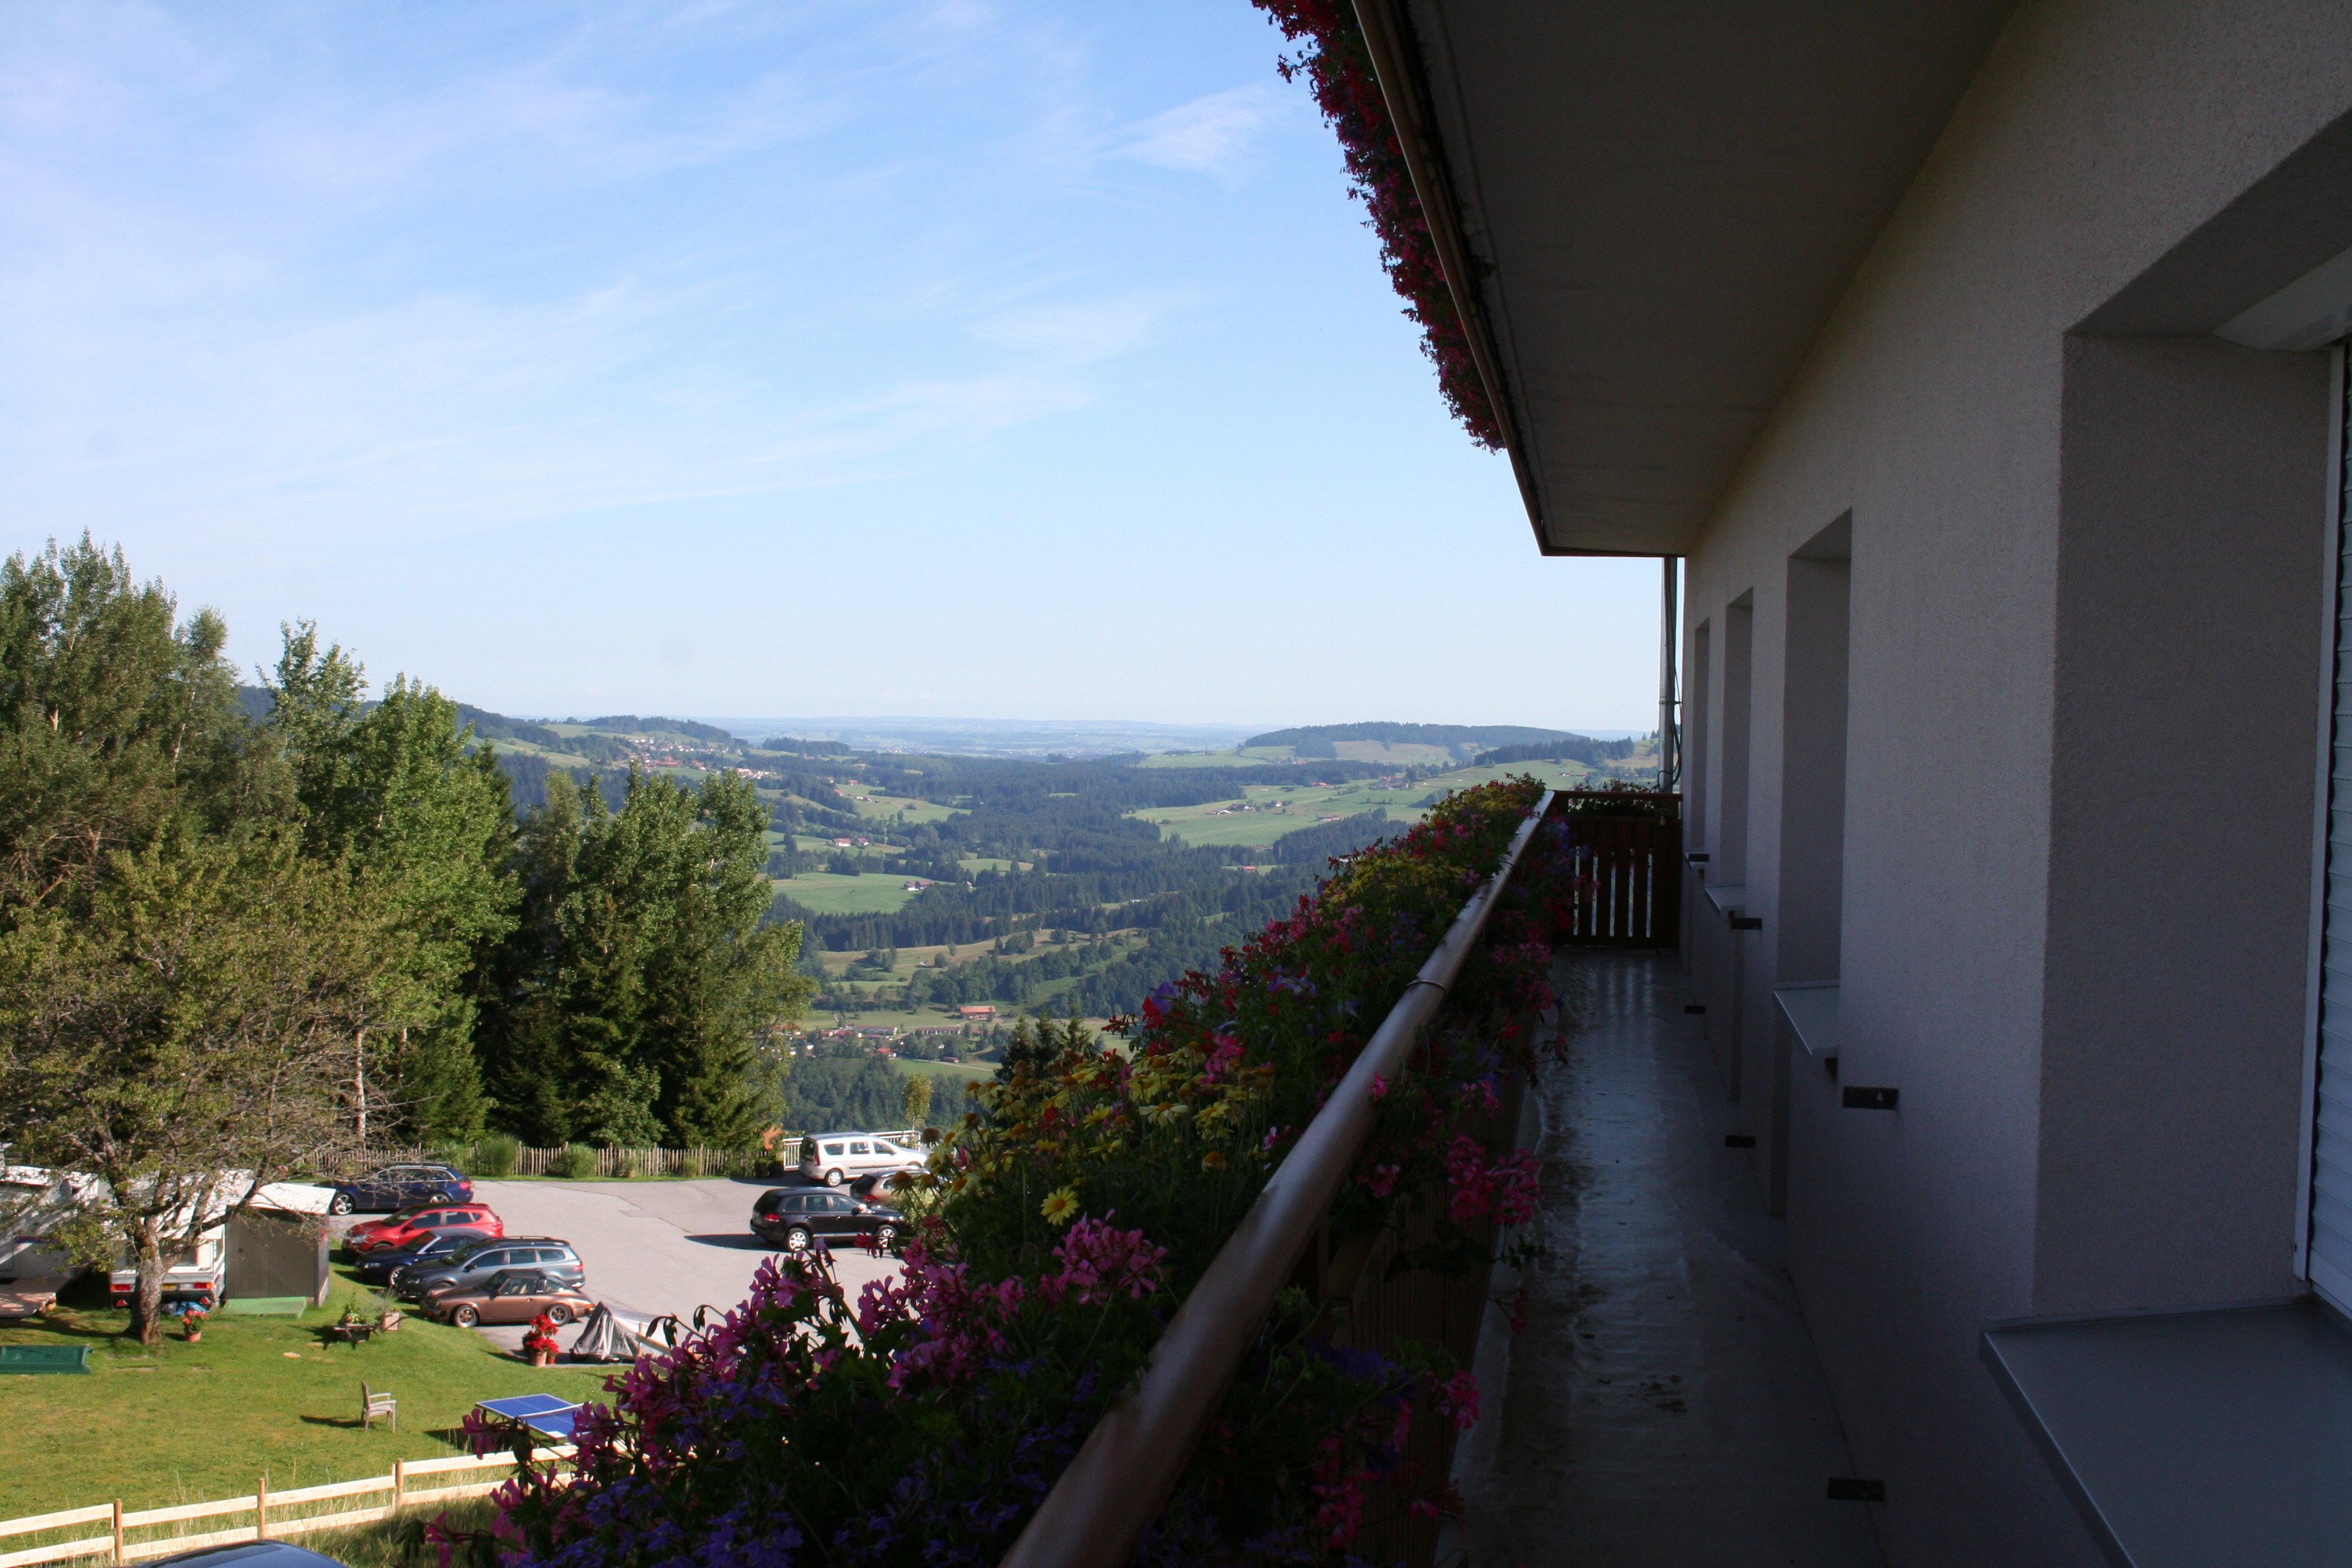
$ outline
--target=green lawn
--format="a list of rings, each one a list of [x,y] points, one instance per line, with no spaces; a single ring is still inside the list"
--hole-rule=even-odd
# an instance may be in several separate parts
[[[995,1069],[995,1064],[965,1062],[950,1063],[893,1058],[890,1064],[904,1076],[940,1076],[961,1077],[974,1081],[990,1078]]]
[[[860,816],[898,820],[903,813],[904,820],[912,824],[935,823],[970,814],[966,811],[929,801],[892,795],[876,795],[863,800],[853,799],[852,807]]]
[[[1317,786],[1248,785],[1232,797],[1194,806],[1143,810],[1129,815],[1159,825],[1188,843],[1199,846],[1268,847],[1286,834],[1318,825],[1320,817],[1356,816],[1381,805],[1393,817],[1415,821],[1422,812],[1412,804],[1446,786],[1435,782],[1408,789],[1381,792],[1366,784]],[[1255,810],[1217,816],[1237,799],[1245,800]]]
[[[1266,847],[1289,832],[1316,826],[1325,816],[1351,816],[1380,807],[1402,825],[1417,821],[1426,813],[1422,801],[1476,784],[1531,772],[1555,789],[1582,787],[1594,772],[1576,763],[1537,763],[1454,770],[1398,789],[1381,789],[1369,780],[1327,785],[1247,785],[1232,797],[1197,806],[1141,810],[1129,815],[1154,823],[1192,845]],[[1229,806],[1238,798],[1260,809],[1223,816],[1214,815],[1220,807]]]
[[[173,1335],[151,1353],[119,1337],[128,1316],[98,1305],[59,1306],[47,1319],[0,1327],[0,1344],[79,1344],[92,1346],[93,1375],[12,1376],[4,1379],[9,1458],[0,1468],[0,1520],[109,1501],[141,1509],[248,1495],[262,1476],[275,1490],[386,1474],[394,1458],[438,1458],[466,1451],[452,1436],[471,1405],[480,1399],[539,1391],[583,1401],[597,1397],[608,1370],[530,1367],[473,1333],[410,1318],[397,1332],[356,1348],[323,1345],[320,1332],[352,1288],[340,1281],[328,1309],[312,1309],[300,1320],[215,1316],[196,1345]],[[399,1399],[400,1430],[359,1428],[361,1381]],[[86,1279],[68,1299],[88,1301],[94,1293]]]
[[[1265,760],[1262,755],[1244,755],[1236,752],[1182,752],[1153,754],[1146,757],[1137,766],[1149,769],[1227,767],[1249,766]]]
[[[773,881],[775,891],[819,913],[853,914],[895,912],[912,898],[903,879],[889,874],[850,876],[805,871],[793,878]]]
[[[1223,846],[1256,848],[1267,847],[1287,833],[1318,825],[1313,812],[1256,812],[1216,818],[1187,811],[1149,812],[1135,814],[1161,825],[1170,833],[1192,846]]]

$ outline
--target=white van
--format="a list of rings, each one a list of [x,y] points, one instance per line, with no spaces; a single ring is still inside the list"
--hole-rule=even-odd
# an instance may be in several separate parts
[[[812,1136],[803,1141],[801,1173],[835,1186],[856,1177],[877,1173],[886,1173],[923,1168],[923,1154],[887,1136],[867,1132],[836,1132]]]

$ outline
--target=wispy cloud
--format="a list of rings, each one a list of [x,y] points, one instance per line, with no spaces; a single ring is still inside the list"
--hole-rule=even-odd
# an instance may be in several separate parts
[[[1245,5],[1106,5],[1099,0],[534,0],[404,8],[339,0],[79,0],[10,8],[0,58],[0,458],[8,549],[88,529],[233,624],[241,663],[266,662],[277,621],[310,614],[382,671],[421,672],[470,700],[678,711],[890,711],[898,700],[965,711],[1033,710],[1347,716],[1377,689],[1389,710],[1441,711],[1411,646],[1328,659],[1328,626],[1296,610],[1301,583],[1373,624],[1409,624],[1432,596],[1487,604],[1494,667],[1550,692],[1558,660],[1526,661],[1504,633],[1556,618],[1557,578],[1495,568],[1469,543],[1426,551],[1428,519],[1515,507],[1507,470],[1461,448],[1298,92],[1270,79],[1271,32]],[[1058,657],[1026,605],[1109,604],[1116,657]],[[1622,641],[1604,605],[1570,619]],[[1521,552],[1524,527],[1502,526],[1495,550]],[[1073,616],[1066,648],[1100,634]]]
[[[1148,291],[1101,299],[1057,300],[999,311],[974,322],[971,331],[978,339],[1031,355],[1044,363],[1068,365],[1087,364],[1132,349],[1148,342],[1161,321],[1187,300],[1184,296],[1166,291]]]
[[[0,351],[20,372],[0,389],[0,457],[22,524],[71,528],[93,513],[140,512],[256,551],[313,548],[329,516],[337,540],[441,538],[613,507],[839,486],[951,460],[1007,430],[1089,405],[1107,362],[1146,346],[1187,295],[1104,285],[1047,242],[1005,249],[987,214],[1024,176],[979,138],[935,144],[887,128],[933,93],[1006,89],[990,57],[1026,58],[1042,84],[988,129],[1013,158],[1075,115],[1067,44],[1010,36],[990,8],[949,0],[908,26],[904,6],[612,5],[522,47],[454,40],[428,71],[378,69],[353,41],[295,71],[278,36],[207,32],[196,14],[121,4],[105,29],[59,29],[0,71],[33,87],[0,121],[0,173],[16,197],[0,219]],[[200,127],[175,148],[154,128],[177,119]]]
[[[1289,101],[1272,86],[1260,83],[1207,95],[1153,116],[1139,124],[1125,149],[1128,155],[1162,167],[1208,174],[1232,174],[1246,160],[1260,132],[1278,117],[1293,111]]]

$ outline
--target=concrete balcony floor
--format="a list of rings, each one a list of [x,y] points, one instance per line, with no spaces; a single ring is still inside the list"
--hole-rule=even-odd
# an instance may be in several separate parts
[[[1824,1499],[1828,1477],[1853,1475],[1843,1437],[1783,1258],[1780,1220],[1766,1215],[1748,1153],[1723,1146],[1735,1121],[1696,1020],[1683,1015],[1683,982],[1674,956],[1583,949],[1561,952],[1554,981],[1581,1018],[1563,1064],[1545,1069],[1535,1086],[1545,1204],[1531,1231],[1553,1254],[1527,1271],[1524,1326],[1516,1336],[1491,1312],[1478,1367],[1487,1407],[1462,1447],[1455,1472],[1468,1511],[1454,1542],[1473,1568],[1881,1568],[1869,1508]]]

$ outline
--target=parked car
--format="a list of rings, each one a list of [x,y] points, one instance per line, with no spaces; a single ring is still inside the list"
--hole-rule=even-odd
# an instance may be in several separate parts
[[[332,1184],[335,1194],[330,1211],[339,1215],[361,1211],[376,1212],[395,1211],[416,1205],[469,1203],[474,1196],[472,1184],[463,1173],[446,1164],[419,1163],[388,1165],[363,1177]]]
[[[576,1289],[584,1287],[584,1268],[571,1244],[553,1237],[507,1237],[469,1243],[443,1259],[433,1259],[398,1270],[390,1282],[394,1295],[420,1301],[436,1289],[475,1288],[503,1269],[537,1268]]]
[[[773,1188],[756,1200],[750,1227],[765,1241],[790,1250],[803,1250],[815,1241],[871,1235],[886,1251],[896,1252],[911,1226],[904,1213],[887,1205],[857,1199],[845,1193]]]
[[[463,1232],[481,1238],[503,1237],[503,1223],[494,1211],[480,1204],[436,1205],[408,1207],[381,1220],[362,1222],[352,1227],[345,1238],[346,1247],[357,1257],[413,1247],[436,1231]]]
[[[848,1183],[845,1190],[853,1196],[863,1201],[888,1205],[894,1190],[892,1184],[906,1173],[900,1169],[863,1175]]]
[[[344,1568],[340,1561],[284,1542],[270,1540],[205,1547],[152,1560],[154,1568],[170,1568],[173,1565],[202,1565],[205,1568],[226,1568],[233,1563],[238,1568]]]
[[[824,1181],[829,1185],[839,1186],[851,1177],[922,1168],[923,1155],[880,1134],[859,1132],[838,1132],[818,1135],[804,1141],[801,1170],[803,1174]]]
[[[423,1314],[465,1329],[486,1323],[528,1322],[543,1313],[560,1326],[593,1310],[595,1302],[576,1287],[540,1269],[501,1270],[476,1286],[441,1288],[426,1297],[422,1307]]]
[[[361,1281],[375,1287],[387,1286],[400,1270],[420,1265],[437,1266],[449,1262],[459,1250],[486,1238],[477,1234],[455,1230],[432,1231],[406,1247],[371,1252],[359,1261],[353,1272]]]

